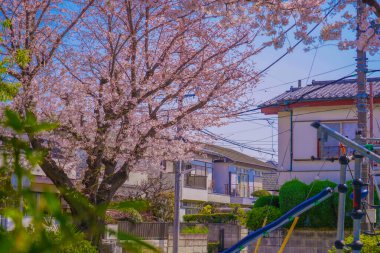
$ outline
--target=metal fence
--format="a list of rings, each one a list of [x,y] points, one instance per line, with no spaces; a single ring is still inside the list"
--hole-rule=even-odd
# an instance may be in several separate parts
[[[169,227],[172,226],[172,223],[133,223],[126,221],[119,221],[118,224],[118,230],[125,233],[131,234],[140,238],[148,240],[160,240],[167,239],[168,237],[169,231]]]

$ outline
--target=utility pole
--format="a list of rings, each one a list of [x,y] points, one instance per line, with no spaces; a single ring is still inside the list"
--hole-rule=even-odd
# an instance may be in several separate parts
[[[182,159],[175,167],[175,197],[174,202],[175,200],[174,207],[174,214],[173,235],[173,253],[178,253],[178,246],[180,230],[179,212],[180,208],[180,201],[181,181],[182,161]]]
[[[174,200],[174,212],[173,233],[173,253],[178,253],[178,247],[180,232],[180,223],[179,216],[181,196],[182,167],[183,163],[181,159],[178,164],[175,164],[175,182],[174,189],[175,193]],[[177,139],[181,141],[181,127],[180,122],[178,122],[177,129]],[[181,111],[183,106],[183,98],[179,96],[178,101],[178,110]]]
[[[366,88],[366,82],[367,62],[366,53],[363,48],[360,48],[360,43],[357,44],[357,57],[356,59],[357,63],[356,67],[357,77],[357,104],[358,130],[361,134],[361,138],[358,140],[361,145],[365,145],[366,143],[368,128],[367,122],[368,110],[368,96]],[[374,191],[373,186],[369,181],[370,177],[370,172],[368,164],[368,159],[362,159],[359,157],[357,157],[360,162],[361,160],[361,165],[357,164],[357,161],[354,162],[358,165],[355,168],[355,177],[354,181],[361,178],[363,184],[369,184],[369,192],[368,201],[370,204],[373,200]],[[364,12],[365,4],[362,0],[357,0],[357,35],[356,37],[358,43],[359,41],[362,33],[362,29],[361,25],[365,14]],[[360,236],[360,226],[355,226],[355,222],[358,222],[354,218],[354,241],[360,239],[356,237]],[[366,219],[362,224],[362,229],[368,230],[370,227],[369,221]],[[361,184],[360,188],[363,186]]]

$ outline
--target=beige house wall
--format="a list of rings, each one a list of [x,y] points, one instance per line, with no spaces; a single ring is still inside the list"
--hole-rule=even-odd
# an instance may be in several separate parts
[[[308,183],[316,179],[328,179],[337,182],[339,179],[339,164],[337,161],[333,162],[325,161],[312,161],[311,156],[317,157],[317,130],[313,128],[310,124],[315,121],[344,121],[354,121],[356,116],[356,109],[354,105],[350,106],[307,107],[293,109],[293,164],[291,169],[290,156],[291,149],[290,145],[291,141],[290,124],[290,112],[281,112],[278,114],[279,118],[278,123],[278,142],[279,148],[278,161],[280,170],[283,171],[280,175],[279,183],[282,184],[287,181],[296,178],[300,179]],[[380,130],[376,122],[380,122],[380,110],[377,105],[374,112],[375,123],[374,132],[374,136],[380,136]],[[351,168],[355,167],[352,161],[350,164]],[[351,176],[347,172],[347,177],[349,180]]]

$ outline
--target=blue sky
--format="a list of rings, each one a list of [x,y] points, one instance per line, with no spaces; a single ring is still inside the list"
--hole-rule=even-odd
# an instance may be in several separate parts
[[[316,52],[314,49],[308,52],[304,51],[305,46],[301,44],[296,49],[267,71],[260,84],[255,87],[254,98],[257,105],[284,92],[292,86],[297,86],[297,80],[308,77],[310,71],[310,76],[326,72],[352,64],[355,64],[355,50],[343,51],[338,50],[337,46],[332,42],[325,42]],[[222,127],[209,129],[213,132],[224,137],[243,143],[256,148],[260,148],[266,151],[271,151],[272,145],[272,128],[268,121],[262,119],[270,117],[277,118],[273,115],[267,116],[262,114],[252,115],[255,119],[248,122],[239,122]],[[259,56],[253,59],[256,62],[258,71],[263,69],[284,53],[286,49],[278,50],[268,49]],[[309,78],[308,85],[313,80],[332,80],[340,78],[355,71],[355,66],[353,65],[342,69],[318,76]],[[264,160],[272,159],[271,155],[267,155],[262,153],[245,149],[223,142],[217,142],[217,144],[227,147],[233,148],[240,151],[257,157]],[[380,55],[378,52],[375,56],[368,55],[369,63],[369,69],[379,68],[380,64]],[[277,135],[277,121],[274,120],[273,134]],[[277,136],[274,136],[274,148],[277,152]],[[267,88],[279,85],[293,81],[293,83],[283,85],[273,88]],[[302,80],[302,86],[306,86],[306,80]],[[273,159],[277,160],[276,155]],[[312,64],[314,56],[314,64]],[[373,76],[379,76],[379,74]]]

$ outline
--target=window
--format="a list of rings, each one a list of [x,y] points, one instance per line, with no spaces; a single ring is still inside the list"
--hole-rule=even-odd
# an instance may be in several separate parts
[[[201,208],[200,207],[200,203],[186,202],[182,202],[182,208],[185,209],[185,214],[198,214]]]
[[[318,143],[318,157],[323,158],[338,158],[341,154],[339,145],[339,141],[338,141],[331,137],[328,137],[327,141],[324,141],[326,142],[320,140]],[[357,126],[356,122],[334,122],[332,123],[322,123],[324,124],[328,127],[329,127],[339,132],[345,136],[351,139],[354,139]],[[347,149],[348,154],[349,153],[353,153],[351,149]]]
[[[191,171],[185,175],[184,181],[186,187],[196,188],[205,189],[207,188],[207,177],[208,173],[212,172],[212,164],[210,163],[199,161],[192,161],[190,165],[189,163],[186,167],[188,170],[187,166],[191,167]]]

